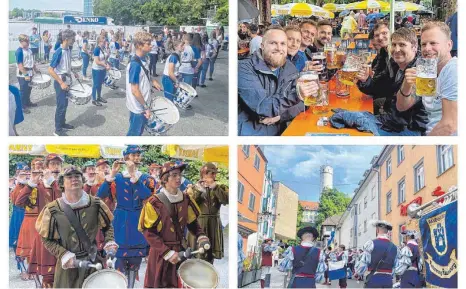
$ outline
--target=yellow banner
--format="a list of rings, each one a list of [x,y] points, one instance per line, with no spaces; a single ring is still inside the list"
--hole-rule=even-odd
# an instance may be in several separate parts
[[[168,155],[173,158],[177,158],[189,160],[197,160],[203,162],[213,162],[224,165],[228,166],[229,160],[229,150],[228,146],[194,146],[172,145],[166,145],[162,147],[162,152]]]
[[[100,145],[46,145],[46,149],[48,153],[54,153],[71,157],[94,158],[98,158],[101,156],[100,151]]]

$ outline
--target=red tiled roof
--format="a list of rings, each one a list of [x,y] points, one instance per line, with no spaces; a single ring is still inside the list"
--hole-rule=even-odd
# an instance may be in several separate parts
[[[302,206],[304,210],[318,210],[319,206],[319,204],[318,202],[308,201],[299,201],[300,205]]]

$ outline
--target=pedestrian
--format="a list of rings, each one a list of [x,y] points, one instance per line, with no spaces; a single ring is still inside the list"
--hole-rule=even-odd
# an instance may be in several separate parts
[[[203,61],[204,58],[205,60],[205,51],[202,51],[204,46],[203,46],[201,41],[201,37],[199,33],[194,33],[191,47],[193,50],[194,54],[194,58],[192,62],[192,65],[194,69],[193,83],[192,84],[192,85],[195,90],[199,83],[199,77],[200,71],[202,67]]]
[[[184,42],[179,40],[174,40],[173,45],[175,50],[168,58],[165,65],[162,78],[162,82],[164,91],[164,96],[168,99],[172,101],[174,100],[176,90],[179,86],[179,69],[181,64],[180,59],[180,55],[184,50]]]
[[[278,270],[282,272],[287,272],[291,271],[292,274],[287,288],[316,288],[316,283],[321,283],[324,278],[324,273],[326,269],[325,260],[325,254],[320,248],[316,246],[316,239],[318,238],[319,234],[316,228],[310,226],[299,229],[297,235],[301,240],[300,245],[294,246],[289,246],[283,254],[283,259],[280,263]]]
[[[126,167],[124,171],[120,172],[121,164],[122,161],[115,161],[112,166],[111,174],[107,176],[104,182],[99,188],[97,196],[104,199],[110,195],[112,186],[116,186],[116,201],[117,205],[114,212],[113,227],[116,228],[115,242],[120,246],[116,254],[117,260],[115,265],[116,269],[125,274],[128,281],[128,288],[133,288],[138,271],[143,257],[148,256],[149,246],[144,237],[137,229],[137,225],[144,201],[151,196],[155,188],[155,180],[147,174],[140,171],[139,168],[142,162],[142,148],[136,145],[129,145],[123,153],[124,157],[124,162]],[[139,48],[140,35],[146,35],[146,46],[150,47],[150,33],[138,32],[135,37]]]
[[[151,245],[144,282],[144,288],[174,288],[178,287],[179,277],[177,273],[180,263],[184,261],[179,253],[186,250],[187,246],[184,232],[187,228],[192,234],[196,236],[197,247],[202,248],[211,247],[209,239],[204,233],[198,222],[198,217],[200,213],[198,204],[187,193],[182,193],[179,187],[181,183],[181,177],[186,165],[181,163],[177,164],[172,162],[167,162],[163,166],[160,178],[162,187],[158,193],[148,198],[144,205],[140,215],[138,228],[143,234],[149,244]]]
[[[110,52],[109,61],[112,67],[118,70],[120,70],[120,64],[119,55],[120,45],[117,40],[118,40],[117,35],[113,35],[112,38],[112,40],[109,45]]]
[[[19,83],[21,96],[21,102],[22,106],[21,108],[26,115],[30,113],[29,107],[35,107],[38,105],[32,103],[30,99],[31,92],[32,88],[30,85],[34,72],[38,70],[34,62],[33,53],[31,49],[29,49],[29,38],[26,34],[21,34],[17,37],[20,43],[20,47],[16,50],[15,54],[17,70],[16,71],[16,75]]]
[[[228,205],[229,201],[229,191],[228,186],[219,184],[216,181],[218,170],[214,164],[209,162],[203,165],[200,170],[200,181],[194,185],[188,185],[187,193],[192,197],[199,207],[200,213],[198,217],[198,223],[210,241],[211,247],[206,253],[201,255],[201,259],[202,259],[214,265],[214,259],[222,259],[224,256],[224,245],[222,227],[220,216],[220,209],[222,205]],[[188,242],[191,248],[195,249],[196,241],[195,236],[189,233],[188,236]]]
[[[76,35],[76,39],[75,43],[76,43],[78,47],[78,51],[81,51],[83,44],[83,38],[80,30],[78,30]],[[78,58],[80,58],[80,54],[78,54]]]
[[[90,55],[89,50],[90,52],[89,37],[89,32],[85,30],[83,34],[82,47],[80,52],[83,64],[82,69],[82,73],[83,77],[81,78],[85,81],[89,81],[91,79],[87,77],[87,70],[89,65],[90,59]]]
[[[273,252],[273,260],[274,262],[273,267],[274,267],[278,266],[279,260],[279,249]]]
[[[180,58],[181,64],[179,68],[179,73],[180,71],[182,81],[186,83],[191,86],[192,86],[193,79],[194,75],[194,71],[195,71],[192,65],[192,63],[195,59],[194,52],[191,46],[192,44],[192,40],[193,40],[192,36],[193,35],[188,33],[183,36],[184,46],[184,51],[181,53]]]
[[[106,243],[104,247],[107,256],[114,256],[119,246],[114,242],[114,230],[111,223],[113,215],[102,201],[83,192],[83,174],[76,166],[70,166],[65,169],[63,174],[58,181],[65,191],[61,197],[45,206],[38,217],[36,229],[44,241],[44,245],[48,251],[53,253],[56,258],[56,270],[53,282],[53,288],[81,288],[85,279],[94,271],[75,268],[78,258],[89,264],[95,262],[95,257],[92,253],[95,247],[95,240],[98,229],[102,229],[105,235]]]
[[[261,278],[260,282],[261,284],[261,288],[265,288],[265,282],[267,277],[266,276],[271,274],[270,270],[272,266],[272,252],[278,250],[278,245],[274,244],[272,238],[268,238],[263,241],[263,242],[261,246],[262,253],[261,268]]]
[[[33,56],[34,62],[38,61],[38,56],[41,38],[41,37],[37,32],[37,27],[33,27],[32,30],[32,34],[29,38],[30,43],[31,47],[32,54]]]
[[[204,35],[201,40],[202,40],[202,44],[204,53],[203,63],[199,75],[199,81],[200,87],[204,87],[203,88],[207,87],[205,84],[206,77],[207,75],[207,71],[209,67],[210,62],[210,58],[213,54],[213,52],[210,43],[209,45],[209,40],[207,35]]]
[[[127,136],[141,136],[145,126],[151,117],[151,110],[150,106],[151,96],[151,87],[154,86],[157,90],[161,91],[161,86],[156,79],[151,79],[149,69],[145,66],[147,65],[146,56],[151,51],[151,47],[152,36],[146,32],[136,32],[134,39],[134,44],[136,48],[136,53],[127,67],[126,88],[126,106],[130,112],[129,125]]]
[[[67,29],[62,32],[62,45],[56,50],[54,54],[48,70],[49,73],[54,80],[54,86],[56,94],[55,130],[54,135],[57,136],[66,136],[65,130],[71,130],[75,127],[66,123],[66,113],[68,105],[68,99],[67,95],[72,82],[71,75],[71,53],[70,46],[74,45],[75,37],[75,32]],[[75,76],[77,78],[76,73]]]
[[[150,61],[150,68],[149,70],[152,77],[156,77],[160,76],[156,73],[156,66],[158,59],[158,53],[159,47],[157,43],[157,40],[155,35],[153,35],[152,38],[151,45],[152,47],[150,53],[149,51]]]
[[[211,38],[209,39],[209,43],[212,53],[210,54],[209,69],[209,80],[212,81],[213,81],[213,76],[215,64],[218,55],[219,47],[220,47],[218,42],[216,38],[216,34],[215,31],[212,31],[211,34]]]
[[[398,261],[400,257],[399,249],[391,242],[387,232],[392,231],[392,225],[386,221],[376,220],[371,223],[376,227],[376,232],[377,236],[376,239],[367,241],[364,245],[362,249],[361,259],[358,265],[355,269],[356,272],[355,277],[363,276],[366,271],[370,271],[369,275],[366,277],[365,288],[392,288],[393,282],[393,274],[398,265]]]
[[[406,230],[406,228],[402,228],[401,234],[403,239],[405,240],[406,244],[400,251],[400,258],[398,261],[398,265],[395,270],[395,274],[399,275],[401,283],[400,282],[401,288],[423,288],[422,282],[421,273],[423,269],[423,260],[422,255],[420,252],[419,246],[416,240],[416,236],[419,236],[418,232],[414,230]]]
[[[102,98],[102,86],[105,79],[106,73],[111,67],[107,61],[109,55],[105,48],[106,44],[105,36],[100,35],[97,40],[97,44],[93,52],[94,60],[93,59],[92,70],[92,104],[96,106],[102,106],[102,103],[107,103],[107,101]]]
[[[48,63],[50,60],[50,51],[52,46],[51,43],[51,35],[48,31],[48,30],[43,31],[42,40],[44,47],[44,59],[45,63]]]
[[[255,54],[253,53],[261,48],[262,39],[262,36],[258,35],[259,33],[259,29],[257,25],[255,24],[251,24],[249,27],[249,33],[251,40],[249,44],[249,51],[250,55]]]

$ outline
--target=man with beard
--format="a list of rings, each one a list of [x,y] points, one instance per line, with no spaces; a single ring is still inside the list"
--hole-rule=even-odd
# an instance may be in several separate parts
[[[96,166],[95,168],[95,163],[92,161],[88,161],[83,165],[84,177],[86,182],[84,185],[83,190],[87,193],[93,195],[91,196],[95,196],[98,190],[98,187],[95,181],[96,174],[95,172]]]
[[[370,95],[376,98],[380,95],[387,97],[390,102],[390,107],[386,114],[378,116],[368,121],[376,123],[377,131],[373,131],[374,134],[384,136],[419,136],[425,132],[428,119],[426,111],[421,101],[418,97],[413,101],[413,105],[404,111],[398,111],[397,99],[401,99],[396,95],[403,82],[406,70],[413,67],[416,63],[417,57],[417,37],[414,31],[407,28],[401,28],[392,34],[391,39],[391,54],[393,58],[389,66],[383,71],[379,77],[370,77],[367,68],[362,68],[357,75],[359,89],[364,93]],[[350,113],[351,116],[359,113],[359,112],[354,113]]]
[[[267,136],[278,135],[285,129],[285,123],[281,122],[270,124],[266,124],[262,122],[265,118],[277,117],[285,110],[299,103],[303,100],[302,95],[309,95],[314,94],[318,91],[318,86],[315,82],[311,82],[300,84],[298,90],[296,85],[299,74],[295,66],[291,62],[286,60],[287,52],[287,38],[286,34],[282,28],[278,26],[271,26],[264,34],[261,48],[251,57],[239,61],[238,80],[239,107],[238,126],[238,134],[242,136],[247,135]]]
[[[317,48],[314,45],[314,41],[317,34],[317,25],[314,21],[310,20],[306,20],[306,21],[301,22],[299,28],[300,28],[302,37],[300,50],[305,53],[306,56],[309,61],[313,60],[312,59],[312,53],[317,52]]]
[[[437,86],[436,96],[432,97],[422,96],[422,102],[427,111],[428,116],[427,135],[435,136],[436,135],[447,136],[452,135],[457,133],[457,107],[458,83],[457,68],[458,62],[456,57],[451,57],[450,53],[452,48],[451,32],[448,26],[442,22],[429,22],[422,27],[421,34],[421,53],[424,58],[438,58],[437,70],[438,76],[436,80]],[[409,109],[416,104],[419,98],[415,96],[416,72],[416,68],[406,69],[404,82],[397,94],[397,107],[401,112]]]
[[[333,30],[332,27],[331,23],[327,20],[322,20],[318,22],[317,27],[317,38],[316,38],[314,43],[315,47],[319,50],[323,50],[325,44],[329,44],[332,43]]]

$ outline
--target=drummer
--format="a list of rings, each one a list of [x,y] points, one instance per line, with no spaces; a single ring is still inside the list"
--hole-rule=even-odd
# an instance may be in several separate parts
[[[92,78],[93,82],[92,93],[92,104],[96,106],[102,106],[101,102],[102,103],[108,103],[101,96],[102,85],[104,81],[106,75],[106,71],[110,69],[110,65],[108,64],[107,60],[109,56],[105,49],[106,43],[105,36],[102,35],[97,38],[97,45],[93,52],[94,60],[92,66]]]
[[[20,86],[22,109],[25,114],[31,113],[27,107],[35,107],[38,105],[32,103],[30,99],[31,92],[32,88],[29,86],[31,79],[33,75],[33,71],[39,71],[35,65],[33,55],[31,50],[29,47],[29,37],[24,34],[20,34],[18,38],[21,46],[17,49],[15,54],[17,67],[17,78]]]
[[[71,130],[75,127],[66,123],[66,113],[68,105],[68,101],[67,94],[72,83],[71,76],[71,52],[70,48],[74,43],[76,34],[73,30],[67,29],[62,32],[62,45],[55,51],[48,71],[54,80],[54,86],[56,94],[56,106],[57,104],[55,115],[55,129],[54,136],[66,136],[65,130]],[[77,78],[76,72],[74,75]]]
[[[184,50],[184,42],[180,40],[173,40],[173,46],[175,50],[168,58],[165,64],[163,73],[162,82],[164,90],[164,94],[167,99],[173,101],[175,96],[176,90],[179,85],[179,69],[181,65],[180,55]]]
[[[134,39],[134,44],[136,48],[136,55],[132,58],[130,63],[127,68],[126,89],[126,106],[130,112],[129,127],[127,134],[127,136],[141,136],[146,125],[152,114],[150,106],[151,100],[151,86],[160,91],[162,88],[158,81],[154,79],[151,81],[149,72],[144,63],[144,58],[151,50],[151,45],[152,37],[150,33],[144,32],[136,32]]]
[[[210,246],[209,240],[205,235],[199,224],[197,219],[200,212],[199,208],[195,201],[186,193],[182,193],[180,189],[182,172],[186,168],[186,164],[177,164],[173,162],[168,162],[163,165],[161,176],[162,187],[158,194],[149,197],[141,212],[138,229],[142,232],[150,246],[149,255],[145,277],[144,288],[178,288],[178,282],[177,270],[182,262],[180,252],[186,250],[186,241],[183,233],[186,228],[196,237],[198,247],[204,248]]]

